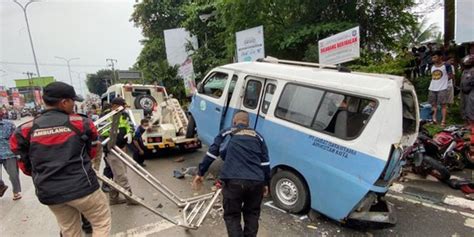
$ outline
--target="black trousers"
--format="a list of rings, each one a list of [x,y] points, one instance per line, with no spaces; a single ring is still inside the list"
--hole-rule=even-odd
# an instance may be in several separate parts
[[[143,155],[140,155],[138,149],[134,146],[133,145],[129,147],[133,148],[131,149],[133,153],[133,157],[134,161],[138,163],[139,164],[143,164],[145,160],[146,155],[147,157],[147,153],[144,148],[144,152],[145,151]]]
[[[103,171],[103,175],[110,179],[114,178],[113,177],[113,174],[111,169],[107,161],[107,159],[105,159],[105,156],[106,158],[109,152],[106,146],[105,145],[103,149],[104,154],[104,159],[103,159],[105,162],[105,167]]]
[[[224,182],[223,193],[223,198],[224,218],[228,234],[229,237],[252,237],[257,236],[258,228],[259,224],[258,224],[261,208],[261,204],[263,197],[263,192],[264,184],[263,182],[247,180],[228,180]],[[242,214],[244,221],[244,227],[242,230],[241,221]]]
[[[138,151],[136,152],[134,152],[133,157],[134,161],[138,163],[139,164],[143,164],[145,160],[145,153],[144,155],[140,155]]]

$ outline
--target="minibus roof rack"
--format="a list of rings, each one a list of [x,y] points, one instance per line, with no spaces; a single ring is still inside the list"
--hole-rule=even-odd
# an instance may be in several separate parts
[[[257,59],[257,62],[275,63],[277,64],[298,65],[300,66],[315,67],[323,69],[323,68],[330,69],[334,69],[339,71],[340,72],[350,72],[352,71],[348,68],[343,66],[337,65],[326,64],[322,64],[307,62],[300,61],[284,60],[269,56],[268,56],[264,58]]]

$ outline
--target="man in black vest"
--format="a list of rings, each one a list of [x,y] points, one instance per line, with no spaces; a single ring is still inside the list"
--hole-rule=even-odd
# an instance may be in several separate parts
[[[240,111],[235,114],[233,120],[233,127],[221,131],[215,138],[214,142],[210,147],[199,167],[199,171],[193,182],[194,187],[200,185],[203,181],[203,177],[212,163],[219,155],[224,161],[220,174],[220,179],[224,181],[223,192],[223,198],[224,218],[229,237],[253,237],[257,235],[262,198],[268,194],[268,186],[270,178],[270,165],[267,148],[264,140],[262,136],[254,130],[248,127],[249,123],[248,112]],[[241,219],[242,213],[245,224],[243,230],[241,224]]]
[[[73,113],[75,101],[83,101],[76,94],[73,87],[61,82],[52,82],[44,88],[43,100],[46,105],[46,110],[33,120],[24,124],[17,129],[9,141],[12,151],[21,156],[19,166],[24,173],[32,176],[38,198],[41,203],[47,205],[56,217],[63,236],[81,236],[81,225],[80,221],[81,213],[90,221],[93,229],[93,236],[109,236],[111,225],[111,216],[107,199],[104,193],[99,188],[99,184],[95,172],[92,167],[91,160],[95,157],[98,134],[93,122],[87,118]]]

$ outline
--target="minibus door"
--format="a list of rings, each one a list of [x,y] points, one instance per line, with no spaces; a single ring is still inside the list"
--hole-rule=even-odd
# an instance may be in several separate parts
[[[265,122],[265,118],[268,112],[270,107],[273,100],[274,94],[276,90],[277,86],[277,84],[275,80],[267,80],[269,79],[265,80],[265,86],[262,93],[259,105],[259,112],[257,118],[255,129],[263,134],[264,133],[264,129],[263,129]]]
[[[253,128],[259,131],[263,124],[264,118],[269,109],[273,94],[276,88],[276,82],[273,80],[251,77],[247,77],[246,80],[244,92],[241,109],[248,112],[250,120],[249,127]]]
[[[193,97],[193,101],[190,110],[196,123],[199,137],[205,144],[212,144],[214,137],[218,134],[221,129],[221,123],[229,96],[228,91],[231,80],[233,77],[233,72],[227,70],[219,69],[218,71],[214,71],[209,74],[198,87],[198,92]]]

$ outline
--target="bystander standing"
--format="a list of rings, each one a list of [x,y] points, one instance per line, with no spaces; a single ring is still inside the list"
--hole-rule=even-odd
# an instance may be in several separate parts
[[[21,186],[19,176],[19,172],[17,164],[17,157],[10,149],[8,141],[15,129],[15,125],[11,122],[3,120],[3,111],[0,110],[0,197],[3,196],[8,187],[2,179],[2,164],[9,176],[9,178],[13,187],[13,200],[18,200],[22,198],[21,193]]]

